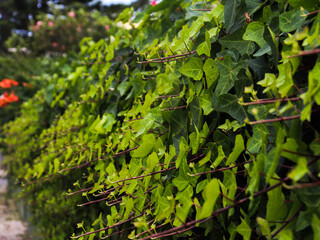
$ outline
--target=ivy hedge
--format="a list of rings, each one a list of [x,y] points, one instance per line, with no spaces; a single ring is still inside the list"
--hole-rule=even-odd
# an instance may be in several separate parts
[[[218,1],[164,0],[154,6],[149,5],[142,12],[134,13],[133,9],[125,9],[110,26],[108,38],[95,42],[89,38],[82,39],[79,54],[66,65],[64,60],[57,73],[45,77],[47,84],[31,99],[23,104],[19,117],[2,127],[3,141],[6,145],[6,161],[10,176],[23,186],[20,196],[30,203],[39,236],[44,239],[66,239],[70,236],[75,239],[239,239],[320,239],[320,148],[319,127],[320,81],[319,38],[320,18],[318,0],[226,0]]]

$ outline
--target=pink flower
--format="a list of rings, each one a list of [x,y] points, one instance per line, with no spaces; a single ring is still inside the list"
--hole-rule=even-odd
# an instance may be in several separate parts
[[[75,13],[72,11],[71,11],[68,13],[69,17],[74,18],[75,17]]]
[[[48,24],[48,26],[53,27],[54,25],[55,24],[51,21],[49,21]]]
[[[61,50],[65,50],[66,48],[65,44],[64,46],[63,44],[61,47]]]
[[[105,28],[107,31],[110,29],[110,25],[106,25]]]
[[[155,6],[157,4],[156,1],[157,0],[154,0],[149,3],[153,6]]]
[[[53,46],[54,48],[58,47],[58,43],[57,42],[53,42],[52,44],[52,48]]]
[[[42,24],[42,21],[37,21],[36,25],[39,26],[43,25]]]

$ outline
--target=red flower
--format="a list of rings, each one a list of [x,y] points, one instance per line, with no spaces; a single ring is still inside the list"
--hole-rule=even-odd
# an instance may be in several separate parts
[[[16,81],[12,79],[3,79],[0,83],[0,87],[5,88],[10,88],[11,86],[12,85],[17,86],[19,83]]]
[[[154,0],[149,3],[153,6],[155,6],[157,4],[156,1],[157,0]]]
[[[11,92],[9,96],[7,92],[6,92],[0,96],[0,107],[3,107],[12,102],[14,102],[19,101],[18,95],[17,97],[14,92]]]

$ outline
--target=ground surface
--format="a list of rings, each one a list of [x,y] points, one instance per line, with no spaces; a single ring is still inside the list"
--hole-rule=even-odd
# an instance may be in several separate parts
[[[0,240],[24,240],[28,239],[25,234],[26,230],[26,224],[19,220],[19,219],[17,211],[16,211],[12,200],[8,199],[6,199],[7,181],[5,177],[5,171],[0,168]]]

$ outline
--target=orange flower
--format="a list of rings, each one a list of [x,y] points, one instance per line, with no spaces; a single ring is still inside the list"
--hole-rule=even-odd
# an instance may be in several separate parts
[[[19,83],[16,81],[12,79],[3,79],[0,83],[0,87],[5,88],[10,88],[11,86],[12,85],[17,86]]]
[[[7,99],[9,102],[9,103],[17,101],[19,101],[19,97],[14,94],[16,93],[12,92],[11,92]]]
[[[4,107],[8,104],[12,102],[14,102],[19,101],[19,97],[14,94],[16,93],[12,92],[11,91],[10,96],[6,91],[4,94],[0,95],[0,107]]]

